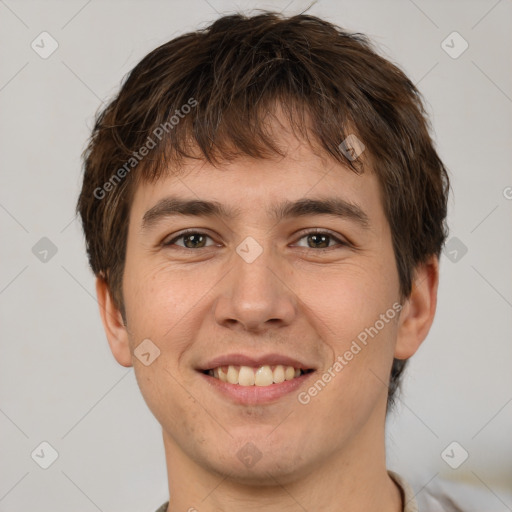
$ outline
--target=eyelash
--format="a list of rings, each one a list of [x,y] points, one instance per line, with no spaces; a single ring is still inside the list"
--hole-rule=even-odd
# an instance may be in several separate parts
[[[302,233],[299,239],[300,240],[310,235],[326,235],[332,240],[333,240],[343,247],[348,247],[351,245],[349,243],[342,240],[328,231],[312,230],[308,232]],[[176,241],[183,238],[188,235],[202,235],[206,236],[211,239],[213,238],[211,236],[203,232],[191,229],[182,232],[169,241],[162,244],[165,247],[169,247],[175,244]],[[327,251],[332,250],[335,246],[331,247],[323,248],[318,248],[304,247],[302,248],[318,251]],[[176,246],[181,249],[188,250],[199,250],[180,246]],[[207,247],[202,247],[198,249],[204,249]]]

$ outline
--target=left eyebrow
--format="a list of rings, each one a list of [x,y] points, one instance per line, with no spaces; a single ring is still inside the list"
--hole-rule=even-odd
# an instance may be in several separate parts
[[[295,201],[286,201],[271,208],[271,212],[276,220],[281,220],[286,218],[325,214],[347,219],[355,222],[365,229],[370,229],[370,223],[368,215],[364,212],[360,206],[356,204],[337,197],[332,198],[314,199],[303,199]]]
[[[331,215],[350,220],[355,222],[365,229],[370,227],[369,217],[358,204],[336,197],[317,199],[302,199],[294,201],[286,201],[272,206],[267,212],[277,221],[289,218],[316,215]],[[155,205],[145,212],[142,221],[142,230],[146,230],[164,218],[178,215],[211,217],[216,216],[232,219],[239,217],[240,209],[230,209],[221,203],[214,201],[209,201],[194,199],[186,199],[174,197],[168,197],[161,200]]]

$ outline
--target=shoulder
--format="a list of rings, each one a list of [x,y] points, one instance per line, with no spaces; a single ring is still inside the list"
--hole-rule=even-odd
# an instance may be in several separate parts
[[[456,482],[437,477],[422,490],[418,491],[417,500],[420,512],[510,512],[510,508],[502,501],[496,497],[499,495],[503,498],[505,493],[500,490],[497,492],[492,491],[488,488]],[[507,499],[512,501],[512,494],[508,493]]]
[[[155,511],[158,512],[166,512],[168,507],[169,502],[166,502]]]
[[[504,502],[508,500],[512,502],[512,493],[506,493],[501,490],[497,493],[489,489],[467,484],[455,482],[438,477],[434,478],[425,485],[418,482],[406,481],[403,477],[389,470],[389,474],[402,490],[404,501],[404,512],[483,512],[510,512],[510,508]],[[505,501],[497,498],[499,494]]]

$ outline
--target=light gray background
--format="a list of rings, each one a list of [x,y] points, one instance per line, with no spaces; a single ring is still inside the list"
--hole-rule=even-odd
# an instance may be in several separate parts
[[[79,222],[73,216],[81,179],[81,157],[96,109],[116,92],[121,79],[149,50],[183,32],[201,27],[230,10],[264,7],[297,14],[309,5],[306,1],[244,2],[210,0],[165,1],[44,1],[0,0],[0,89],[1,127],[0,221],[2,233],[0,279],[1,338],[0,379],[0,511],[152,511],[169,497],[160,428],[141,398],[132,370],[119,366],[110,353],[99,318],[92,275],[88,269]],[[510,64],[512,37],[512,1],[347,1],[321,0],[308,11],[350,29],[369,34],[387,56],[399,64],[419,87],[428,102],[440,154],[450,170],[454,192],[450,198],[450,237],[457,237],[468,249],[455,263],[443,255],[437,318],[425,343],[410,364],[403,394],[388,427],[388,465],[408,478],[419,495],[441,478],[468,483],[481,489],[490,510],[512,510],[512,372],[511,201],[512,81]],[[470,453],[467,461],[454,471],[439,455],[454,440]],[[60,46],[48,59],[42,59],[30,46],[42,31],[48,31]],[[60,457],[45,471],[30,456],[43,440],[50,443]],[[455,60],[440,45],[455,30],[469,43],[469,48]],[[59,251],[45,262],[38,260],[31,248],[43,237],[48,237]]]

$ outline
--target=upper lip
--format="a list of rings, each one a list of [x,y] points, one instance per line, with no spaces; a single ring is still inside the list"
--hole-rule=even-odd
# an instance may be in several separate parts
[[[265,365],[276,365],[291,366],[297,369],[307,370],[315,368],[297,359],[288,356],[275,353],[265,354],[267,355],[250,356],[239,353],[233,353],[216,357],[201,365],[197,370],[205,371],[223,366],[227,366],[231,365],[236,366],[240,366],[259,367]]]

